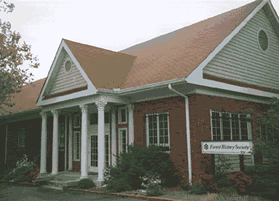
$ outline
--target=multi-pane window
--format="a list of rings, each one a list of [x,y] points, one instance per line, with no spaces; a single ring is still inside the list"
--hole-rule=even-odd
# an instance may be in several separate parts
[[[170,146],[169,133],[169,114],[166,112],[162,112],[164,113],[157,113],[147,114],[146,117],[146,124],[147,142],[147,146],[151,145],[155,145],[166,148],[165,147],[169,148]]]
[[[127,141],[128,143],[127,134],[127,128],[119,128],[118,133],[119,138],[118,136],[119,148],[119,153],[122,153],[127,152]]]
[[[80,157],[81,153],[80,154],[81,146],[81,136],[79,131],[75,131],[74,134],[74,161],[80,161]]]
[[[278,129],[271,125],[261,125],[260,129],[261,139],[264,141],[275,142],[279,142],[278,135],[276,135],[276,130]]]
[[[118,108],[118,124],[126,124],[127,122],[127,111],[126,107],[120,107],[122,108]]]
[[[96,167],[98,167],[98,136],[96,135],[92,135],[91,138],[91,166]]]
[[[211,111],[211,121],[212,139],[215,140],[246,140],[251,139],[251,123],[249,120],[250,115],[249,114],[237,113],[230,112],[216,111]]]
[[[98,136],[96,135],[91,135],[91,166],[94,167],[98,167]],[[109,151],[110,153],[109,146],[109,135],[105,135],[105,166],[108,167],[109,165]]]
[[[23,128],[19,128],[18,133],[18,148],[25,148],[25,129]]]

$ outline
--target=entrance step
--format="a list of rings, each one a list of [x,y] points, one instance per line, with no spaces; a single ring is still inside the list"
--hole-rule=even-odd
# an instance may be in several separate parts
[[[51,175],[50,173],[40,174],[38,176],[36,180],[36,182],[42,183],[43,184],[42,186],[43,188],[47,188],[59,190],[63,190],[64,188],[77,186],[80,180],[80,173],[78,172],[74,172],[66,171],[64,172],[59,172],[59,173],[55,175]],[[92,180],[97,186],[101,186],[102,184],[102,182],[98,182],[97,179],[98,176],[96,174],[90,175],[92,174],[88,175],[88,178]]]
[[[79,182],[79,179],[75,180],[63,181],[53,180],[46,182],[46,184],[41,186],[44,188],[48,188],[58,190],[63,190],[64,188],[77,186]]]

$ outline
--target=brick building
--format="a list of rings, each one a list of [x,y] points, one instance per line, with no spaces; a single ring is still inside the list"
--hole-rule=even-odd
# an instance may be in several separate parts
[[[41,173],[50,172],[55,175],[60,171],[81,171],[81,178],[86,178],[89,172],[98,172],[98,180],[103,182],[103,170],[105,166],[115,164],[115,154],[127,151],[127,145],[134,143],[144,146],[153,144],[170,149],[169,154],[175,166],[186,170],[189,183],[199,182],[199,175],[207,172],[204,162],[214,171],[214,166],[218,164],[220,153],[232,163],[232,171],[242,169],[244,165],[251,166],[256,162],[250,151],[252,147],[251,140],[256,138],[256,115],[267,110],[271,97],[278,97],[279,29],[279,22],[277,14],[269,0],[260,0],[159,37],[118,52],[103,49],[63,39],[59,47],[47,77],[24,87],[21,93],[15,95],[16,106],[10,109],[11,114],[3,114],[0,118],[2,161],[7,162],[13,155],[40,152]]]

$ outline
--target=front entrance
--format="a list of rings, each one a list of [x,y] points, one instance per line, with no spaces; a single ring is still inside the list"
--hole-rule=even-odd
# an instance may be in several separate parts
[[[98,114],[96,113],[92,113],[94,114],[90,114],[90,123],[88,131],[89,135],[89,155],[88,159],[89,169],[90,172],[98,172]],[[110,156],[110,123],[109,112],[106,112],[105,115],[105,165],[106,167],[109,166]]]

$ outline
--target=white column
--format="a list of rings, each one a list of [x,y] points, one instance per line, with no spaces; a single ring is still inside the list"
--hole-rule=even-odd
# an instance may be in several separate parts
[[[81,129],[81,175],[80,179],[87,178],[88,178],[88,171],[87,173],[88,165],[87,148],[87,127],[88,109],[88,105],[80,105],[81,110],[82,112]]]
[[[68,160],[67,155],[67,147],[68,149],[67,144],[68,134],[67,136],[68,132],[68,123],[67,119],[68,121],[68,117],[69,116],[65,115],[65,125],[64,123],[65,127],[64,125],[65,133],[64,131],[65,135],[64,134],[65,138],[65,148],[64,159],[65,157],[64,163],[65,161],[64,165],[64,169],[66,172],[67,160]]]
[[[104,110],[105,106],[107,103],[104,99],[97,101],[96,103],[98,110],[98,181],[104,181],[103,170],[104,172],[105,162],[105,136],[104,117]]]
[[[52,110],[51,112],[53,115],[53,142],[52,149],[53,147],[52,154],[52,175],[58,174],[58,110]]]
[[[134,118],[133,114],[134,110],[134,106],[133,104],[129,104],[128,107],[128,127],[129,131],[128,129],[129,137],[129,145],[133,144],[134,142]]]
[[[40,173],[46,173],[46,168],[47,152],[47,114],[45,112],[41,112],[42,121],[41,130],[41,154],[40,169]]]
[[[112,158],[112,165],[115,166],[116,164],[116,153],[117,155],[116,149],[117,145],[116,142],[117,144],[116,137],[116,109],[115,107],[111,107],[111,134],[112,134],[111,138],[111,142]]]
[[[72,152],[72,115],[69,115],[69,142],[68,147],[69,145],[68,150],[69,150],[68,165],[68,170],[71,171],[73,170],[72,163],[72,155],[73,157]]]

